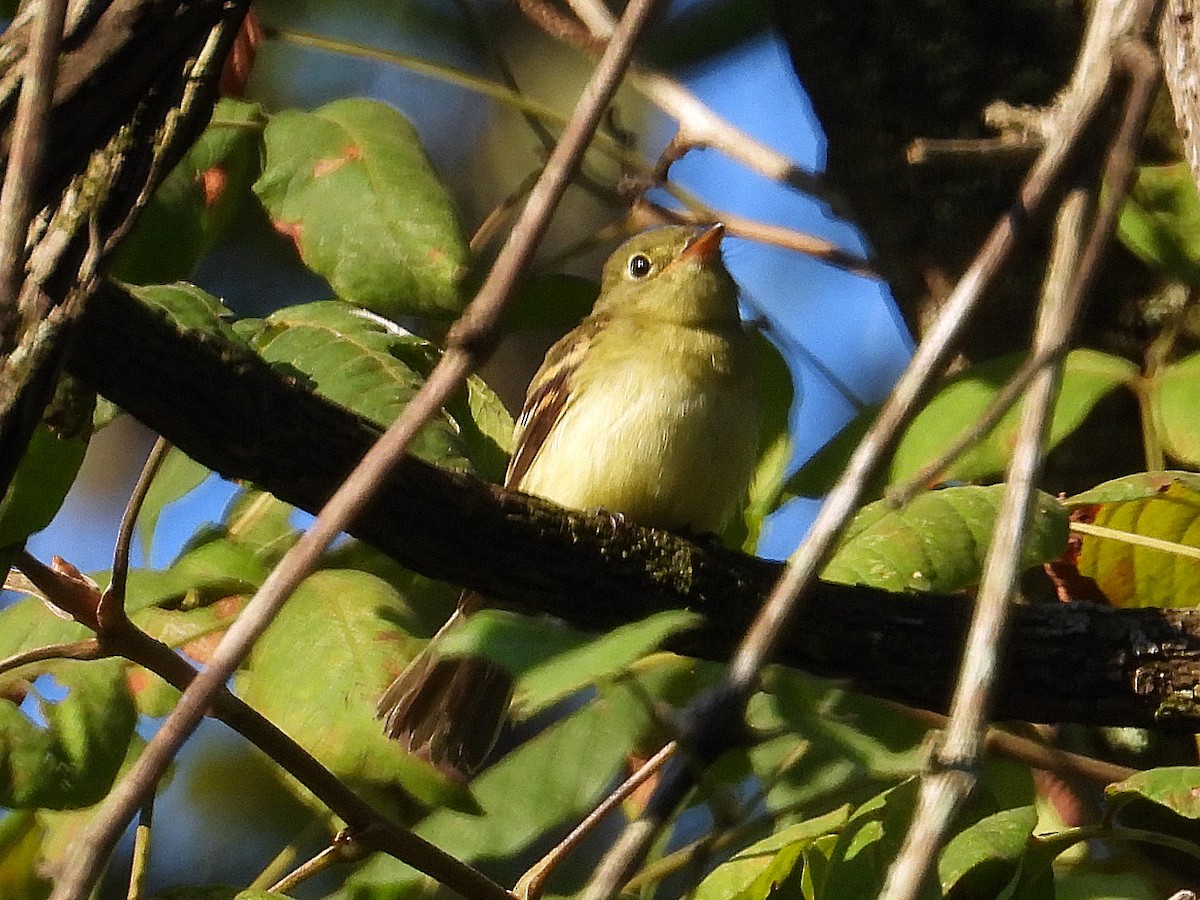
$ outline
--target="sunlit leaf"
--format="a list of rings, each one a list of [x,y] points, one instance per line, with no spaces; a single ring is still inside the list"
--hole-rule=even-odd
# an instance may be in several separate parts
[[[839,831],[849,819],[850,807],[845,805],[827,814],[789,826],[739,851],[729,860],[719,866],[704,879],[693,894],[696,900],[727,900],[732,897],[742,900],[765,900],[795,868],[804,866],[804,853],[819,837]]]
[[[310,113],[289,109],[274,116],[265,131],[266,165],[254,188],[277,229],[292,238],[307,266],[327,279],[338,297],[394,319],[415,315],[450,316],[461,308],[464,299],[459,289],[468,253],[450,199],[434,172],[414,128],[400,113],[383,103],[365,99],[338,100]]]
[[[838,549],[822,575],[826,579],[851,584],[865,584],[893,591],[914,591],[951,592],[978,583],[1002,499],[1004,485],[984,487],[964,486],[922,493],[902,509],[891,509],[886,501],[877,501],[860,510],[849,526]],[[1038,493],[1035,513],[1021,564],[1024,569],[1059,557],[1067,547],[1068,523],[1066,511],[1053,497]]]
[[[1110,803],[1118,806],[1140,798],[1166,808],[1177,814],[1190,819],[1200,819],[1200,768],[1180,766],[1157,768],[1139,772],[1122,781],[1108,786],[1105,792]]]
[[[397,742],[387,739],[375,714],[375,704],[390,681],[402,670],[417,648],[406,642],[396,626],[409,618],[403,599],[391,586],[363,572],[326,570],[314,573],[300,585],[254,647],[247,664],[236,680],[238,692],[339,776],[376,798],[400,802],[399,787],[432,806],[472,807],[464,789],[439,776],[431,766],[406,753]]]
[[[331,300],[286,308],[269,317],[251,343],[267,361],[308,378],[318,393],[385,427],[393,422],[418,390],[437,360],[438,350],[424,340],[373,315]],[[498,399],[478,378],[471,379],[466,408],[461,399],[423,429],[410,448],[415,455],[445,466],[464,468],[477,462],[487,477],[500,477],[511,433],[511,422]]]
[[[1192,473],[1145,473],[1111,481],[1067,501],[1077,519],[1089,525],[1200,549],[1200,477]],[[1118,607],[1164,606],[1169,607],[1194,607],[1200,591],[1200,560],[1164,549],[1130,543],[1116,534],[1109,536],[1083,532],[1077,562],[1079,572],[1093,580],[1108,600]]]
[[[195,286],[184,282],[139,286],[131,286],[127,289],[137,299],[161,312],[180,332],[200,332],[237,342],[238,338],[230,323],[231,313],[217,298]]]

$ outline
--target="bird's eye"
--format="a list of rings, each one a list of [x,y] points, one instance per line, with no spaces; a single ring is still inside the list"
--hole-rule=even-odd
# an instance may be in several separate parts
[[[650,258],[643,254],[639,253],[631,257],[628,264],[628,271],[630,276],[635,279],[640,279],[649,275],[653,267]]]

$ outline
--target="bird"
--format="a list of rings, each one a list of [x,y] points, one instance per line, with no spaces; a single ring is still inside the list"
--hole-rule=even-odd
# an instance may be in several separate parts
[[[640,525],[699,534],[720,532],[742,504],[757,458],[758,412],[751,337],[738,312],[738,287],[721,259],[722,224],[705,227],[672,226],[646,230],[619,246],[604,264],[600,292],[588,317],[550,348],[531,382],[515,428],[514,448],[504,485],[578,510],[603,510]],[[376,708],[386,734],[442,769],[467,779],[482,766],[496,741],[511,702],[514,679],[506,669],[482,656],[438,658],[436,637],[388,687]],[[454,615],[438,633],[443,635],[488,601],[479,593],[465,590]]]

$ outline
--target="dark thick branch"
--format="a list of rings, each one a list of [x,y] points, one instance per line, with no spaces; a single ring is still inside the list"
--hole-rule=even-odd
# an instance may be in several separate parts
[[[689,607],[706,615],[709,625],[674,641],[680,651],[721,660],[744,629],[778,573],[777,565],[702,542],[613,520],[607,516],[572,512],[410,459],[397,469],[351,531],[415,571],[477,589],[523,610],[549,612],[585,629],[603,630],[665,608]],[[247,348],[194,333],[179,333],[170,322],[111,285],[99,291],[81,323],[67,364],[73,373],[226,478],[252,481],[302,509],[316,510],[378,435],[376,428],[267,366]],[[1079,603],[1022,607],[1005,660],[995,715],[1001,719],[1168,726],[1200,731],[1200,707],[1189,698],[1200,679],[1200,613],[1148,609],[1119,611]],[[821,584],[781,649],[780,662],[846,681],[855,689],[931,709],[943,710],[955,676],[970,603],[962,597],[896,595],[868,588]]]

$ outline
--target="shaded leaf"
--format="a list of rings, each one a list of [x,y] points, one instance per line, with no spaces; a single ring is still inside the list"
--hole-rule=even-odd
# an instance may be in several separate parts
[[[896,856],[907,832],[913,811],[919,782],[915,777],[881,793],[858,808],[843,829],[831,856],[827,873],[819,894],[822,900],[859,900],[879,894],[891,862]],[[932,896],[932,890],[927,890],[919,896]]]
[[[125,757],[137,717],[125,683],[125,662],[116,659],[85,662],[61,660],[40,666],[41,671],[52,674],[66,690],[66,697],[58,702],[39,701],[38,706],[46,726],[37,725],[9,700],[0,699],[0,805],[12,808],[77,808],[95,803],[108,792]]]
[[[1191,170],[1186,162],[1167,165],[1148,165],[1139,167],[1136,180],[1122,208],[1117,229],[1118,238],[1133,253],[1157,271],[1190,285],[1200,284],[1200,204]]]
[[[789,433],[789,416],[793,405],[794,384],[790,370],[778,349],[763,335],[754,333],[756,388],[760,404],[758,459],[748,491],[747,500],[740,519],[731,524],[724,537],[728,545],[741,547],[745,552],[753,552],[758,543],[766,517],[778,507],[782,498],[789,466],[792,460],[794,444]]]
[[[1111,481],[1066,502],[1077,511],[1073,515],[1089,524],[1139,536],[1155,538],[1200,549],[1200,476],[1190,473],[1145,473]],[[1083,533],[1076,566],[1081,574],[1093,579],[1106,598],[1118,607],[1193,607],[1200,592],[1200,560],[1162,549],[1132,544],[1120,538]]]
[[[865,584],[897,592],[920,591],[947,593],[978,583],[1002,499],[1004,485],[954,487],[920,494],[904,508],[892,510],[886,501],[876,501],[857,512],[822,577],[849,584]],[[1022,561],[1023,569],[1058,558],[1067,547],[1068,519],[1064,508],[1051,496],[1039,493],[1036,510]]]
[[[461,310],[463,299],[459,289],[468,254],[450,199],[434,172],[414,128],[400,113],[383,103],[364,99],[347,99],[331,103],[312,112],[289,110],[274,115],[265,132],[266,164],[254,188],[277,229],[293,239],[305,264],[328,280],[338,297],[394,319],[415,315],[449,316]]]
[[[88,434],[60,435],[44,423],[40,423],[34,430],[24,455],[0,504],[0,548],[22,544],[28,536],[45,528],[57,513],[78,472],[88,445]]]
[[[16,811],[0,817],[0,897],[11,898],[15,900],[41,900],[49,895],[52,884],[40,871],[40,860],[43,831],[34,814],[26,811]]]
[[[560,331],[573,327],[589,313],[599,293],[599,285],[588,279],[564,273],[547,273],[533,276],[523,283],[505,308],[501,329],[506,333],[537,330]]]
[[[977,364],[949,379],[906,428],[886,469],[871,493],[878,496],[885,484],[905,481],[938,456],[979,418],[1002,385],[1019,369],[1025,357],[1019,353]],[[1123,358],[1082,348],[1069,353],[1065,361],[1061,391],[1054,410],[1048,445],[1051,449],[1076,430],[1096,404],[1118,387],[1129,384],[1139,375],[1137,367]],[[877,412],[877,406],[866,409],[815,456],[789,481],[788,492],[799,496],[820,496],[827,493]],[[1010,410],[983,440],[945,470],[942,480],[975,482],[993,479],[1005,470],[1016,440],[1021,405]]]
[[[218,101],[208,126],[162,183],[139,216],[133,230],[120,244],[112,275],[120,280],[140,284],[168,282],[188,277],[201,258],[221,239],[231,219],[251,195],[250,188],[260,169],[263,112],[257,105],[223,97]]]
[[[206,467],[194,461],[177,448],[171,447],[147,491],[138,518],[138,526],[143,556],[149,559],[154,534],[159,517],[165,507],[184,497],[202,484],[211,473]]]

